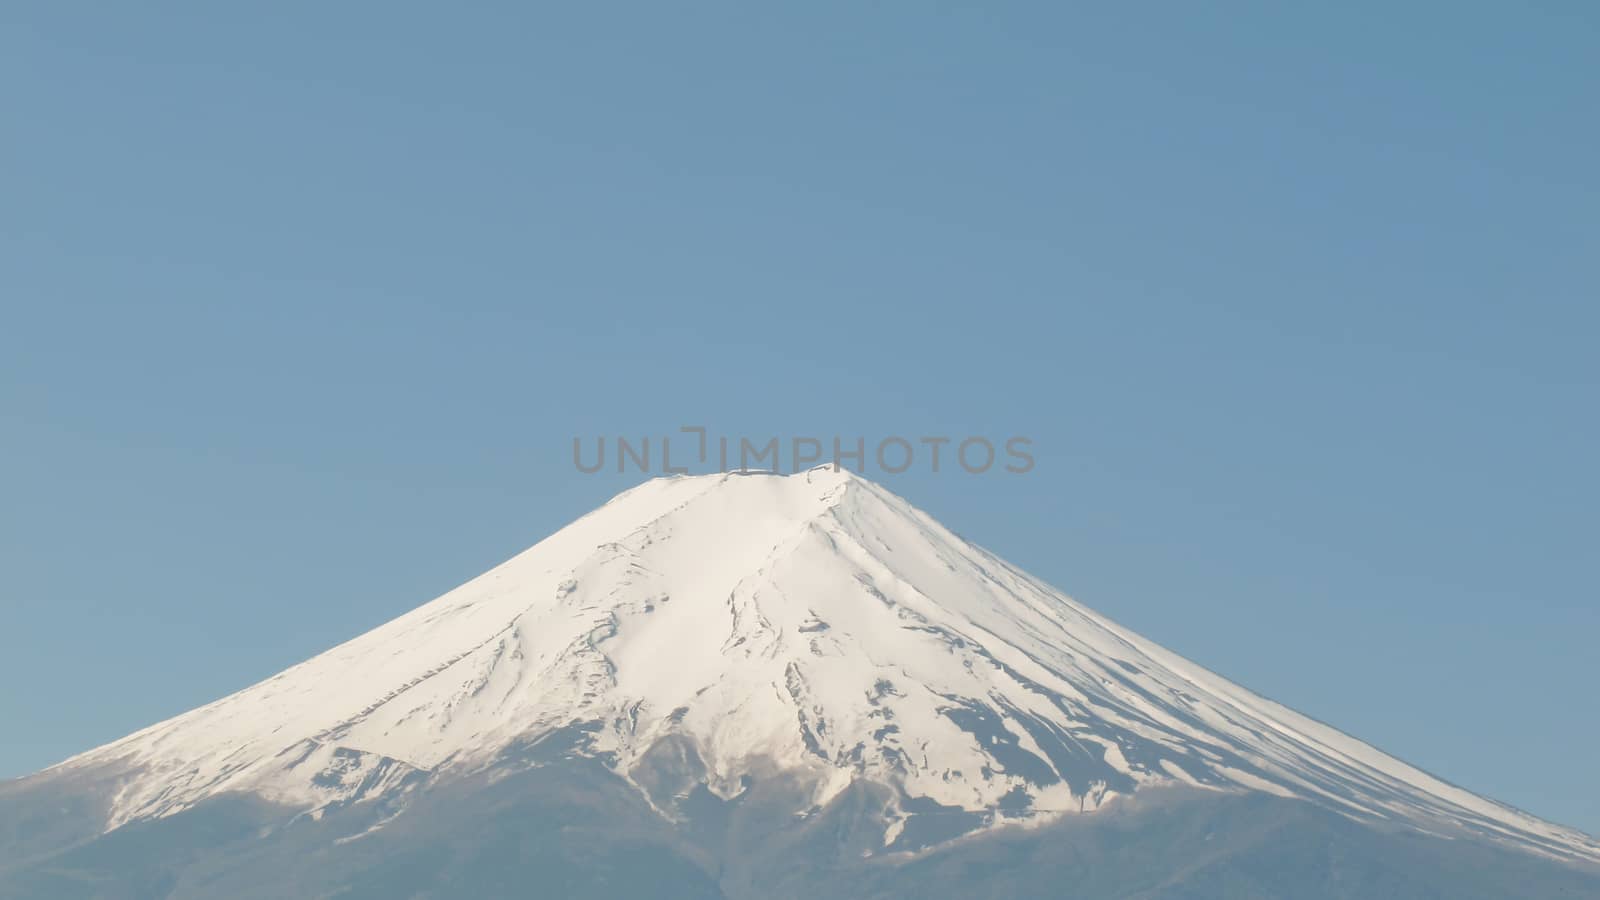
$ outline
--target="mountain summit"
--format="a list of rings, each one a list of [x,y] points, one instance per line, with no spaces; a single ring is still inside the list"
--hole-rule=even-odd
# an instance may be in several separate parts
[[[1109,808],[1148,809],[1166,795],[1291,799],[1376,831],[1461,840],[1583,865],[1600,861],[1600,842],[1463,790],[1230,682],[1123,628],[953,533],[884,488],[845,471],[821,468],[792,475],[740,474],[663,478],[636,487],[470,582],[376,629],[247,689],[0,788],[0,804],[66,793],[78,798],[76,832],[17,844],[39,856],[246,798],[280,812],[262,834],[362,812],[361,824],[338,842],[374,842],[428,795],[453,783],[508,784],[520,773],[579,762],[598,766],[666,828],[689,827],[759,796],[766,812],[792,829],[857,806],[852,854],[905,860],[973,836],[1097,819]]]

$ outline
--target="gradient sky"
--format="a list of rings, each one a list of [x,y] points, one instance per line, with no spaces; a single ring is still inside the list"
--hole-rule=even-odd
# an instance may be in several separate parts
[[[9,3],[0,15],[0,573],[0,776],[19,775],[245,686],[423,602],[541,538],[641,476],[579,475],[570,463],[572,436],[660,434],[693,423],[730,435],[1028,435],[1038,464],[1027,476],[910,473],[883,481],[964,534],[1167,647],[1462,785],[1561,822],[1600,832],[1597,699],[1600,326],[1600,11],[1592,4],[1130,5],[1093,13],[1045,5],[809,4],[776,14],[746,4],[552,8],[391,4],[83,4]]]

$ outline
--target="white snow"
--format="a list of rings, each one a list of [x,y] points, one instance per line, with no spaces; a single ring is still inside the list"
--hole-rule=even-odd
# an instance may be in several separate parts
[[[743,775],[775,766],[808,779],[818,805],[860,778],[950,806],[990,812],[1020,789],[1029,805],[997,820],[1084,813],[1143,785],[1176,783],[1304,797],[1349,815],[1394,818],[1431,830],[1469,829],[1552,855],[1600,859],[1595,840],[1453,787],[1342,733],[1266,700],[1112,623],[957,536],[885,489],[848,472],[821,468],[791,476],[727,475],[656,479],[632,489],[512,559],[431,602],[257,685],[68,761],[57,768],[115,763],[131,774],[106,826],[175,812],[222,790],[246,790],[309,809],[386,795],[412,773],[448,774],[492,766],[508,746],[578,722],[600,722],[595,749],[613,753],[624,778],[658,739],[673,733],[693,741],[707,765],[712,789],[731,797]]]

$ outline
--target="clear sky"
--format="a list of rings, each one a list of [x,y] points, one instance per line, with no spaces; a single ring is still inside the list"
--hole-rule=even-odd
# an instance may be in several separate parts
[[[431,598],[554,530],[640,477],[576,473],[573,436],[658,434],[698,423],[725,435],[1028,435],[1038,464],[1025,476],[913,472],[881,480],[958,531],[1184,655],[1456,782],[1558,821],[1600,833],[1597,702],[1600,325],[1600,13],[1593,4],[1113,4],[1115,12],[1070,11],[1067,4],[797,4],[783,14],[732,4],[574,5],[532,13],[529,4],[90,4],[7,3],[0,20],[0,775],[19,775],[252,683]]]

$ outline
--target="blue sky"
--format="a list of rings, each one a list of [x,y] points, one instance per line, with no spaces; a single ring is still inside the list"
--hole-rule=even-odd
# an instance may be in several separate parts
[[[251,683],[437,595],[594,507],[639,477],[576,473],[573,436],[661,434],[694,423],[726,435],[1028,435],[1038,464],[1027,476],[911,472],[884,482],[964,534],[1188,657],[1476,791],[1600,833],[1595,647],[1600,358],[1600,124],[1600,16],[1590,4],[1349,4],[1318,10],[1264,4],[1074,11],[1057,4],[933,9],[924,4],[816,5],[776,13],[732,5],[449,10],[400,4],[275,4],[253,12],[202,5],[129,5],[11,4],[0,16],[7,133],[0,145],[0,722],[0,776],[19,775]]]

